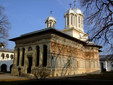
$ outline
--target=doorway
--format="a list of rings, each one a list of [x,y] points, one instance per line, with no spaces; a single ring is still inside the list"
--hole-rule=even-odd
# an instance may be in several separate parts
[[[7,72],[7,66],[8,65],[5,64],[1,65],[1,72]]]
[[[32,57],[28,57],[28,66],[27,73],[31,73],[32,61]]]

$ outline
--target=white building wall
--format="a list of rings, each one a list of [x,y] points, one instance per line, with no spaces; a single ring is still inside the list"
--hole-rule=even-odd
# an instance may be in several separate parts
[[[108,71],[113,71],[113,61],[100,61],[100,65],[101,71],[102,69],[102,64],[101,63],[103,63],[104,70],[105,68],[107,72]]]
[[[7,67],[7,71],[10,71],[10,67],[13,63],[13,59],[11,59],[11,56],[12,54],[14,59],[14,53],[12,52],[0,52],[0,70],[1,72],[1,67],[4,63]],[[9,58],[6,57],[7,53],[9,56]],[[3,59],[2,54],[4,54],[4,58]]]

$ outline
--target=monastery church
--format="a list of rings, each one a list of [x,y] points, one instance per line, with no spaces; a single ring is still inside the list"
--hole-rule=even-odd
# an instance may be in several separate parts
[[[100,73],[99,54],[99,49],[102,47],[90,41],[88,41],[88,37],[89,35],[84,32],[84,28],[83,24],[84,16],[81,10],[75,6],[72,8],[68,9],[64,15],[65,21],[65,29],[61,30],[59,30],[55,29],[56,20],[52,15],[52,14],[48,17],[47,18],[45,22],[46,24],[46,28],[36,31],[21,35],[21,36],[11,39],[10,40],[10,41],[14,41],[16,45],[14,51],[15,57],[13,62],[12,75],[18,75],[21,70],[21,75],[36,75],[38,76],[40,72],[43,72],[44,73],[46,77],[55,77],[74,76],[87,74],[94,73]]]

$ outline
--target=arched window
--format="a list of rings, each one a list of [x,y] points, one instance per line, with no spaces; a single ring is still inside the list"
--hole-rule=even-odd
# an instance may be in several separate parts
[[[1,56],[3,60],[5,56],[3,52],[1,55]]]
[[[73,16],[71,16],[71,25],[73,25]]]
[[[10,58],[13,59],[13,55],[11,54]]]
[[[17,67],[19,65],[20,53],[20,49],[18,47],[17,54]]]
[[[24,62],[25,52],[25,48],[23,48],[22,51],[22,61],[21,65],[24,66]]]
[[[80,26],[80,15],[78,18],[79,28]]]
[[[32,51],[32,47],[30,47],[29,46],[28,51]]]
[[[69,14],[67,17],[67,24],[69,27]]]
[[[39,61],[40,51],[40,47],[38,45],[36,48],[37,53],[36,60],[36,66],[39,66]]]
[[[45,45],[43,45],[43,66],[46,67],[47,63],[47,46]]]
[[[9,58],[9,54],[6,54],[6,57]]]

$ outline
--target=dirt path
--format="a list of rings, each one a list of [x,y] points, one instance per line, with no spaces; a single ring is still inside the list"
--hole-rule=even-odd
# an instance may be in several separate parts
[[[10,73],[6,73],[4,74],[0,74],[0,81],[11,81],[24,80],[30,80],[28,78],[16,76],[12,76]]]

